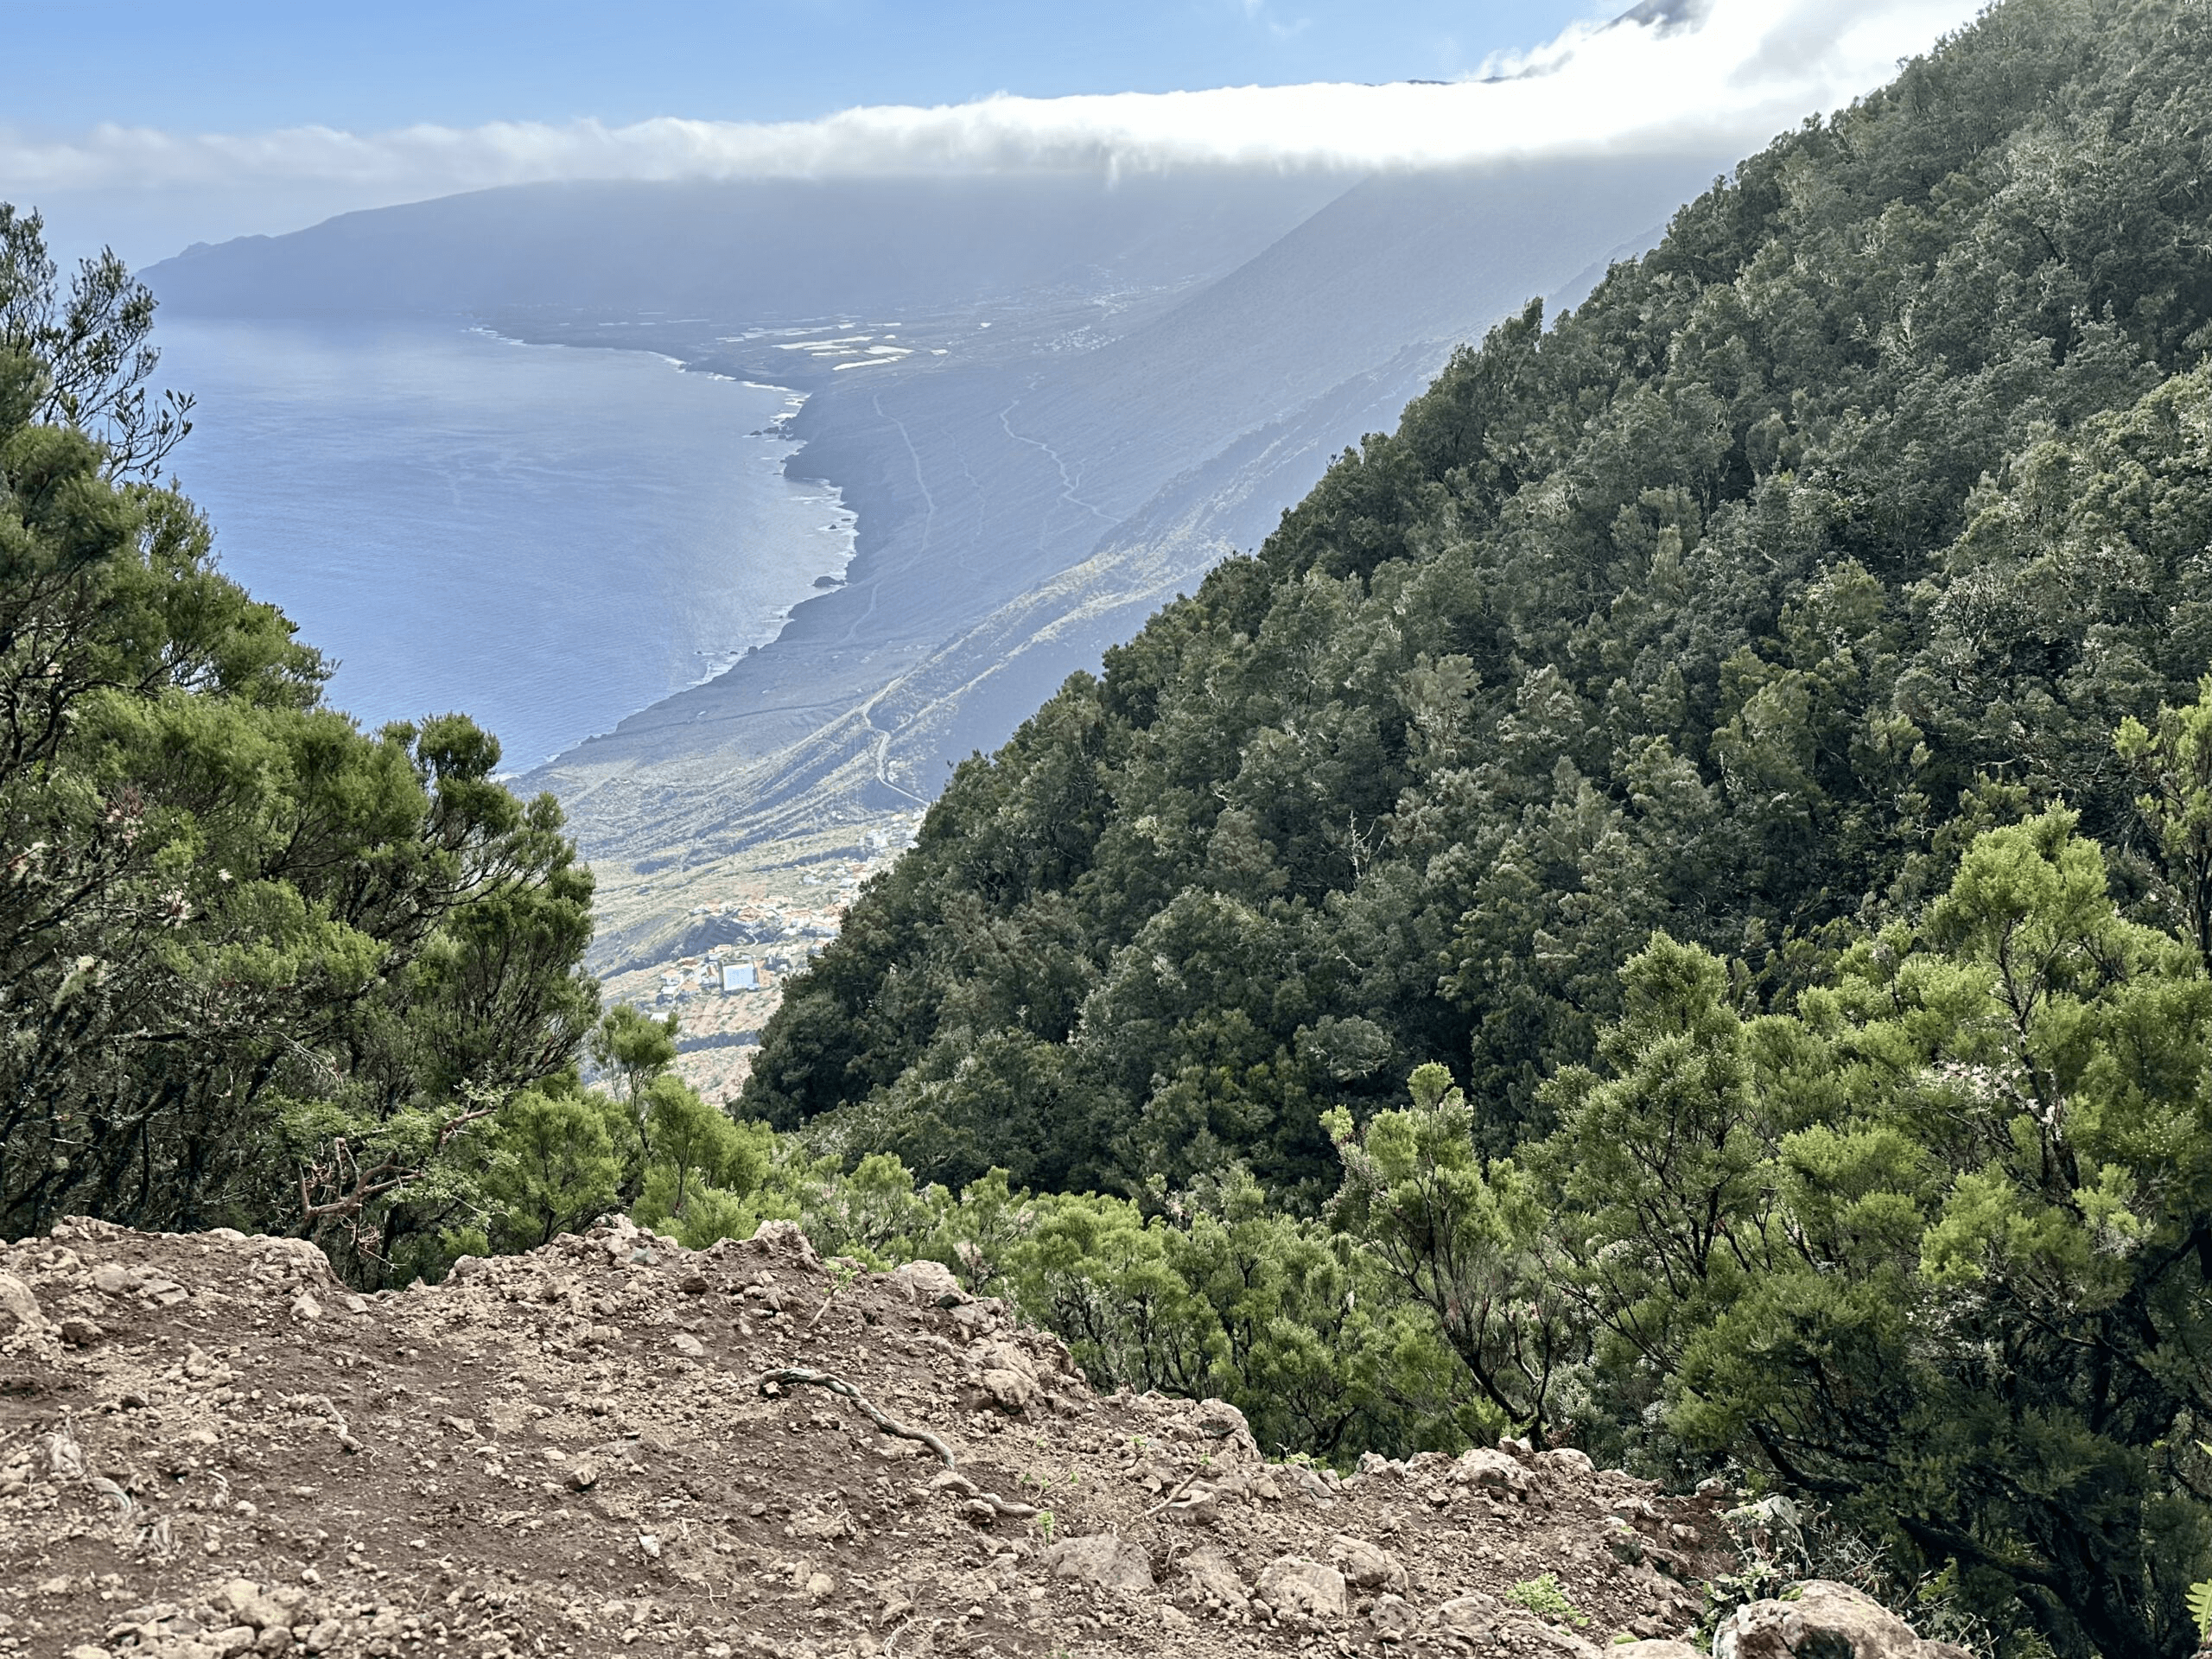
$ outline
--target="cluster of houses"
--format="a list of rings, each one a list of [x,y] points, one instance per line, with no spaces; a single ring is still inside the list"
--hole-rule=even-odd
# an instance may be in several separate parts
[[[656,1001],[661,1004],[683,1003],[699,996],[735,995],[764,989],[817,953],[840,930],[836,912],[785,912],[772,906],[748,904],[695,909],[694,915],[728,914],[735,918],[735,943],[709,946],[700,956],[683,957],[661,974]],[[777,945],[773,951],[747,950],[747,946]]]
[[[914,837],[902,827],[899,831],[871,830],[868,837],[869,859],[827,862],[799,877],[802,887],[830,889],[817,900],[810,895],[801,904],[788,906],[759,894],[721,903],[696,905],[690,909],[693,940],[702,932],[718,940],[696,957],[685,956],[661,974],[656,1001],[661,1004],[683,1003],[701,996],[740,995],[766,989],[813,957],[839,932],[842,909],[857,897],[860,883],[895,845],[912,846]]]

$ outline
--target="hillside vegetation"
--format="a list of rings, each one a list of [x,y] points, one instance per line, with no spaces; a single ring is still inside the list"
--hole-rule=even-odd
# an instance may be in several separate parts
[[[1738,1569],[1647,1617],[1702,1632],[1799,1578],[1839,1579],[1908,1611],[1923,1634],[2018,1658],[2190,1654],[2212,1592],[2212,12],[2199,0],[2009,0],[1859,106],[1784,137],[1680,213],[1663,245],[1550,326],[1534,309],[1459,357],[1395,432],[1345,455],[1255,556],[1231,560],[951,782],[910,853],[870,886],[770,1026],[737,1120],[674,1077],[675,1025],[599,1004],[581,963],[592,891],[554,805],[501,787],[496,741],[457,715],[365,734],[323,700],[324,664],[215,567],[209,527],[158,474],[189,410],[146,401],[151,302],[111,257],[60,283],[30,219],[0,207],[0,1237],[222,1226],[313,1239],[359,1290],[443,1278],[462,1255],[610,1254],[613,1272],[654,1264],[619,1211],[696,1250],[793,1220],[825,1256],[817,1322],[868,1266],[934,1260],[931,1300],[993,1295],[1059,1341],[1096,1387],[1234,1402],[1260,1449],[1339,1467],[1496,1440],[1569,1467],[1576,1449],[1682,1492],[1713,1478],[1753,1498],[1726,1516]],[[52,1238],[30,1258],[83,1303],[78,1337],[17,1297],[0,1344],[66,1370],[105,1287]],[[500,1268],[512,1294],[568,1314],[536,1338],[605,1350],[620,1295]],[[639,1309],[696,1360],[709,1327],[656,1290]]]
[[[1321,1109],[1380,1105],[1426,1060],[1465,1078],[1495,1147],[1544,1122],[1538,1085],[1560,1063],[1587,1058],[1619,997],[1616,969],[1657,925],[1739,959],[1763,999],[1804,983],[1832,927],[1907,913],[1946,882],[1967,830],[2063,797],[2120,850],[2139,839],[2112,733],[2121,716],[2190,699],[2212,652],[2201,474],[2206,386],[2192,372],[2212,344],[2206,15],[2201,6],[2010,3],[1857,108],[1782,139],[1680,215],[1662,245],[1547,330],[1534,311],[1459,357],[1392,434],[1346,455],[1255,557],[1232,561],[1045,706],[999,754],[960,771],[905,860],[774,1023],[746,1103],[781,1125],[842,1111],[851,1145],[893,1148],[926,1173],[1138,1189],[1246,1159],[1272,1188],[1317,1196],[1336,1183]]]
[[[496,782],[498,742],[459,715],[365,733],[322,698],[327,667],[274,607],[255,601],[217,568],[210,527],[157,470],[188,430],[188,399],[149,404],[153,300],[111,254],[63,283],[44,251],[39,219],[0,203],[0,1237],[41,1232],[60,1216],[86,1212],[167,1230],[233,1223],[343,1238],[345,1259],[387,1263],[434,1237],[461,1195],[426,1186],[393,1202],[466,1125],[522,1084],[567,1067],[599,1009],[579,966],[591,932],[591,887],[550,796],[523,804]]]
[[[912,1173],[944,1185],[906,1245],[1031,1273],[1023,1302],[1087,1357],[1157,1387],[1223,1389],[1291,1444],[1440,1444],[1504,1423],[1570,1439],[1683,1479],[1726,1465],[1798,1495],[1977,1611],[2007,1651],[2183,1653],[2197,1638],[2185,1599],[2207,1566],[2212,1154],[2203,1083],[2212,1030],[2212,12],[2181,0],[2011,0],[1856,107],[1783,137],[1678,216],[1662,245],[1548,327],[1535,308],[1459,356],[1396,430],[1346,454],[1255,556],[1230,561],[950,783],[909,856],[871,887],[771,1024],[743,1105],[893,1194]]]

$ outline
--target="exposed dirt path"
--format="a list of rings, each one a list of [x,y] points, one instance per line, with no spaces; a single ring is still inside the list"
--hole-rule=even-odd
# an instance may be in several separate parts
[[[830,1273],[787,1224],[696,1255],[619,1222],[519,1258],[463,1263],[448,1285],[363,1299],[344,1291],[307,1244],[228,1233],[162,1237],[79,1222],[0,1251],[0,1654],[230,1659],[246,1653],[810,1656],[1463,1653],[1594,1655],[1613,1637],[1675,1636],[1693,1619],[1696,1580],[1719,1567],[1713,1503],[1671,1501],[1567,1452],[1432,1454],[1346,1479],[1265,1461],[1230,1407],[1091,1393],[1055,1339],[1014,1326],[999,1303],[970,1300],[933,1263],[886,1276]],[[939,1439],[954,1467],[924,1441],[883,1433],[860,1404],[831,1390],[763,1380],[785,1369],[831,1373],[899,1427]],[[1539,1617],[1512,1594],[1548,1573],[1572,1611]]]

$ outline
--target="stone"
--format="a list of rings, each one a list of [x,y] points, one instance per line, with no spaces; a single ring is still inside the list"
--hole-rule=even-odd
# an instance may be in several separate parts
[[[799,1266],[819,1272],[821,1261],[803,1230],[794,1221],[771,1219],[761,1222],[747,1245],[753,1252],[789,1257]]]
[[[1197,1484],[1168,1503],[1161,1512],[1163,1521],[1182,1525],[1211,1527],[1219,1523],[1219,1491],[1209,1485]]]
[[[1342,1618],[1347,1611],[1346,1580],[1334,1567],[1301,1557],[1286,1556],[1270,1562],[1260,1573],[1256,1592],[1258,1597],[1279,1611],[1293,1611],[1319,1618]]]
[[[1448,1635],[1471,1641],[1487,1638],[1494,1629],[1498,1604],[1487,1594],[1476,1593],[1447,1599],[1437,1607],[1434,1617],[1439,1628]]]
[[[1256,1452],[1258,1449],[1244,1414],[1239,1408],[1223,1400],[1209,1398],[1198,1403],[1192,1412],[1191,1424],[1204,1438],[1224,1440]]]
[[[827,1573],[816,1572],[807,1579],[804,1587],[805,1592],[810,1599],[818,1602],[833,1594],[836,1589],[836,1580]]]
[[[980,1386],[992,1402],[1008,1414],[1021,1414],[1042,1392],[1033,1362],[1027,1352],[1013,1342],[1000,1340],[981,1344],[968,1356],[968,1363],[974,1370]]]
[[[262,1592],[260,1585],[257,1581],[233,1577],[218,1588],[213,1605],[219,1608],[234,1610],[259,1598]]]
[[[1535,1460],[1540,1466],[1553,1471],[1587,1478],[1594,1476],[1595,1465],[1586,1453],[1573,1447],[1555,1447],[1537,1454]]]
[[[1380,1596],[1367,1615],[1370,1627],[1378,1639],[1386,1642],[1398,1642],[1407,1640],[1418,1628],[1421,1617],[1411,1605],[1396,1594],[1387,1593]]]
[[[326,1652],[338,1646],[345,1638],[345,1627],[339,1620],[325,1619],[315,1624],[308,1631],[303,1643],[307,1650],[312,1653]]]
[[[967,1335],[975,1336],[987,1332],[997,1326],[1000,1319],[991,1306],[978,1301],[968,1301],[956,1306],[950,1311],[955,1324]]]
[[[233,1610],[238,1620],[264,1632],[273,1629],[289,1629],[291,1620],[286,1611],[271,1598],[263,1595]]]
[[[137,1282],[137,1275],[130,1269],[116,1263],[105,1263],[94,1268],[92,1274],[92,1283],[95,1289],[106,1295],[118,1296],[128,1294]]]
[[[569,1490],[579,1492],[586,1491],[596,1485],[601,1477],[598,1464],[588,1457],[576,1461],[568,1468],[564,1483]]]
[[[1506,1643],[1515,1653],[1556,1656],[1558,1659],[1598,1659],[1601,1650],[1584,1637],[1537,1620],[1532,1615],[1516,1615],[1506,1634]]]
[[[105,1340],[106,1333],[102,1326],[92,1320],[79,1316],[62,1319],[59,1326],[59,1334],[65,1344],[77,1348],[90,1348]]]
[[[32,1291],[24,1281],[10,1274],[0,1273],[0,1332],[16,1326],[35,1332],[43,1332],[50,1328]]]
[[[1361,1588],[1403,1593],[1409,1586],[1408,1572],[1395,1555],[1372,1542],[1349,1535],[1338,1534],[1332,1540],[1328,1560],[1339,1567],[1345,1578]]]
[[[1465,1452],[1452,1468],[1452,1478],[1455,1483],[1518,1495],[1527,1492],[1532,1483],[1529,1472],[1516,1459],[1503,1452],[1478,1447]]]
[[[67,1659],[111,1659],[109,1651],[103,1648],[89,1644],[82,1644],[67,1649]]]
[[[273,1656],[284,1654],[292,1646],[294,1639],[290,1630],[281,1624],[270,1624],[261,1630],[254,1643],[254,1649],[260,1654]]]
[[[1614,1645],[1605,1649],[1609,1659],[1708,1659],[1698,1649],[1688,1643],[1675,1639],[1652,1639]]]
[[[1111,1533],[1068,1538],[1047,1546],[1041,1561],[1053,1577],[1072,1579],[1103,1588],[1135,1593],[1148,1593],[1154,1586],[1148,1559],[1142,1551]]]
[[[671,1339],[671,1347],[679,1354],[690,1358],[700,1358],[705,1355],[705,1347],[699,1338],[688,1333],[679,1333]]]
[[[1967,1659],[1964,1649],[1923,1639],[1899,1618],[1859,1591],[1833,1581],[1808,1580],[1791,1587],[1792,1599],[1757,1601],[1738,1609],[1716,1630],[1712,1649],[1713,1659]]]
[[[950,1269],[942,1263],[931,1261],[916,1261],[902,1264],[890,1274],[891,1281],[908,1300],[925,1306],[950,1307],[974,1300]]]
[[[1204,1546],[1184,1557],[1180,1565],[1186,1578],[1200,1593],[1218,1599],[1232,1608],[1243,1608],[1248,1599],[1247,1588],[1235,1567],[1220,1550]]]
[[[206,1639],[224,1659],[231,1659],[252,1649],[259,1633],[249,1625],[239,1624],[208,1633]]]
[[[294,1300],[290,1311],[293,1318],[304,1321],[319,1320],[322,1315],[321,1306],[311,1294],[303,1292]]]

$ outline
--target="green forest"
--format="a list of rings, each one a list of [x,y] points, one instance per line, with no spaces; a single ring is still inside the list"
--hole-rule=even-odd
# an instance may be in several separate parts
[[[323,659],[218,569],[213,531],[163,471],[189,429],[189,401],[150,402],[152,300],[111,257],[57,274],[34,217],[0,208],[0,1224],[14,1237],[80,1212],[165,1230],[226,1224],[315,1237],[364,1287],[440,1275],[460,1254],[527,1249],[618,1206],[696,1247],[782,1216],[864,1265],[929,1256],[1066,1339],[1096,1384],[1231,1399],[1272,1453],[1341,1463],[1525,1434],[1685,1487],[1718,1473],[1755,1498],[1757,1545],[1714,1608],[1814,1572],[1866,1585],[1935,1633],[1995,1656],[2189,1655],[2212,1594],[2212,10],[2201,0],[2005,0],[1873,96],[1777,139],[1564,315],[1530,308],[1459,354],[1397,428],[1344,454],[1255,554],[1230,559],[949,782],[912,849],[865,889],[836,942],[785,991],[741,1101],[707,1103],[675,1077],[676,1023],[601,1003],[585,970],[593,887],[555,804],[501,786],[497,741],[457,714],[367,733],[326,702]]]

